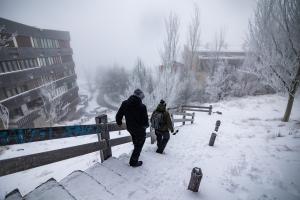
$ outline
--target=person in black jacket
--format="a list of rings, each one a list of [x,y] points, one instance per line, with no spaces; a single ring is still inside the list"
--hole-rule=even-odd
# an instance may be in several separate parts
[[[146,106],[142,103],[142,99],[144,98],[144,93],[139,89],[134,90],[134,94],[130,96],[127,100],[123,101],[116,115],[116,121],[118,125],[122,125],[122,119],[125,115],[127,129],[130,134],[132,137],[134,148],[129,162],[130,166],[135,167],[142,166],[143,162],[138,160],[144,144],[146,137],[146,130],[149,126],[147,110]]]

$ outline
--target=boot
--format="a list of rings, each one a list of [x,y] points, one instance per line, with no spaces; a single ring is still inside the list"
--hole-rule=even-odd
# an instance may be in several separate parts
[[[142,165],[144,163],[141,161],[136,162],[138,163],[130,164],[131,167],[138,167]]]
[[[163,150],[162,152],[159,148],[158,150],[157,148],[156,153],[163,154]]]

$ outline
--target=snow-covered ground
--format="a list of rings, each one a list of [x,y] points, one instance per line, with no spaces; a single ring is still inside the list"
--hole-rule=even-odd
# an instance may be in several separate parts
[[[154,153],[156,149],[155,145],[151,145],[149,138],[146,142],[140,158],[144,161],[144,165],[136,170],[128,167],[128,154],[133,149],[131,144],[121,145],[113,148],[113,155],[125,163],[121,167],[128,170],[133,181],[147,189],[148,193],[139,199],[280,199],[300,199],[300,101],[299,96],[295,101],[290,122],[284,123],[280,121],[288,99],[279,95],[266,95],[261,96],[238,98],[213,104],[213,110],[222,111],[223,115],[214,114],[210,116],[205,113],[196,113],[194,125],[179,126],[179,132],[176,136],[172,136],[163,155]],[[99,152],[91,153],[91,154],[6,176],[0,178],[0,200],[8,192],[16,188],[20,189],[21,193],[25,194],[47,180],[52,177],[59,181],[73,171],[79,169],[84,170],[99,162]],[[98,140],[96,136],[80,137],[10,146],[8,150],[1,150],[0,159],[5,159],[11,157],[85,143]],[[187,190],[190,174],[193,167],[200,167],[203,172],[199,193],[193,193]],[[208,146],[208,142],[217,119],[222,121],[214,147]],[[113,137],[119,137],[118,132],[114,132]],[[124,130],[120,136],[128,135]],[[109,118],[113,120],[113,112]]]

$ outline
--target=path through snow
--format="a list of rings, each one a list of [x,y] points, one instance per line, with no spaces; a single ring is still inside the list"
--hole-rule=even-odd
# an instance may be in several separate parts
[[[162,155],[155,153],[156,147],[147,140],[141,156],[145,164],[139,168],[132,168],[128,166],[129,153],[132,148],[131,143],[113,148],[113,154],[122,162],[114,162],[114,158],[102,164],[128,180],[128,184],[133,183],[140,185],[143,192],[136,193],[125,184],[120,189],[123,193],[127,191],[126,198],[153,199],[177,199],[181,200],[186,199],[220,199],[224,200],[241,199],[300,199],[300,117],[300,103],[299,98],[296,100],[290,122],[284,123],[280,121],[286,102],[286,98],[276,95],[268,95],[264,96],[250,97],[221,102],[213,105],[214,111],[218,110],[223,112],[223,115],[208,115],[204,113],[196,113],[195,124],[179,127],[179,133],[171,138],[166,149],[166,153]],[[22,173],[26,175],[26,171],[12,175],[0,177],[0,190],[3,195],[8,189],[5,184],[14,185],[22,190],[26,181],[30,180],[30,176],[22,176]],[[201,182],[199,193],[194,193],[187,190],[190,174],[193,167],[201,167],[204,175]],[[222,121],[214,147],[208,146],[210,136],[218,119]],[[56,177],[50,165],[42,168],[49,170],[56,179],[60,180],[62,176]],[[64,162],[59,162],[60,167],[56,170],[63,168]],[[80,160],[84,163],[84,155]],[[83,163],[77,169],[81,169]],[[19,180],[15,178],[15,176],[19,176]]]

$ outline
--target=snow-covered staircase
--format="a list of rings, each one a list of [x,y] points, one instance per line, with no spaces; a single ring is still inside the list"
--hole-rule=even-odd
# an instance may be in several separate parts
[[[85,171],[75,171],[63,179],[59,183],[54,179],[50,179],[23,197],[21,195],[17,189],[7,195],[6,200],[17,200],[21,199],[30,200],[62,200],[60,199],[69,200],[96,200],[119,199],[135,199],[149,192],[141,185],[137,184],[132,178],[139,174],[133,171],[133,170],[129,165],[125,165],[122,161],[115,158],[111,158],[102,163],[103,164],[98,163]],[[141,174],[143,177],[145,174]]]
[[[274,99],[274,95],[265,97],[253,97],[242,100],[234,100],[214,106],[224,110],[223,118],[217,115],[212,115],[208,118],[204,115],[196,115],[194,124],[179,127],[180,132],[174,136],[172,135],[163,155],[155,153],[157,147],[146,142],[140,157],[144,163],[141,167],[133,168],[128,165],[129,155],[123,154],[117,158],[109,158],[102,163],[98,163],[84,171],[75,171],[58,182],[52,178],[23,197],[17,190],[7,195],[6,200],[69,199],[116,199],[183,200],[203,200],[220,199],[225,200],[248,199],[277,199],[300,200],[300,178],[299,174],[300,168],[299,154],[300,150],[300,121],[300,106],[298,106],[292,121],[288,124],[284,124],[280,121],[281,113],[277,111],[286,104],[286,99],[282,98],[280,105]],[[202,169],[203,175],[198,194],[187,190],[191,171],[194,166]],[[223,121],[214,146],[207,146],[216,121],[220,119]],[[284,135],[280,137],[276,136],[278,130]],[[28,191],[19,187],[24,195]],[[295,101],[299,105],[300,101]]]

